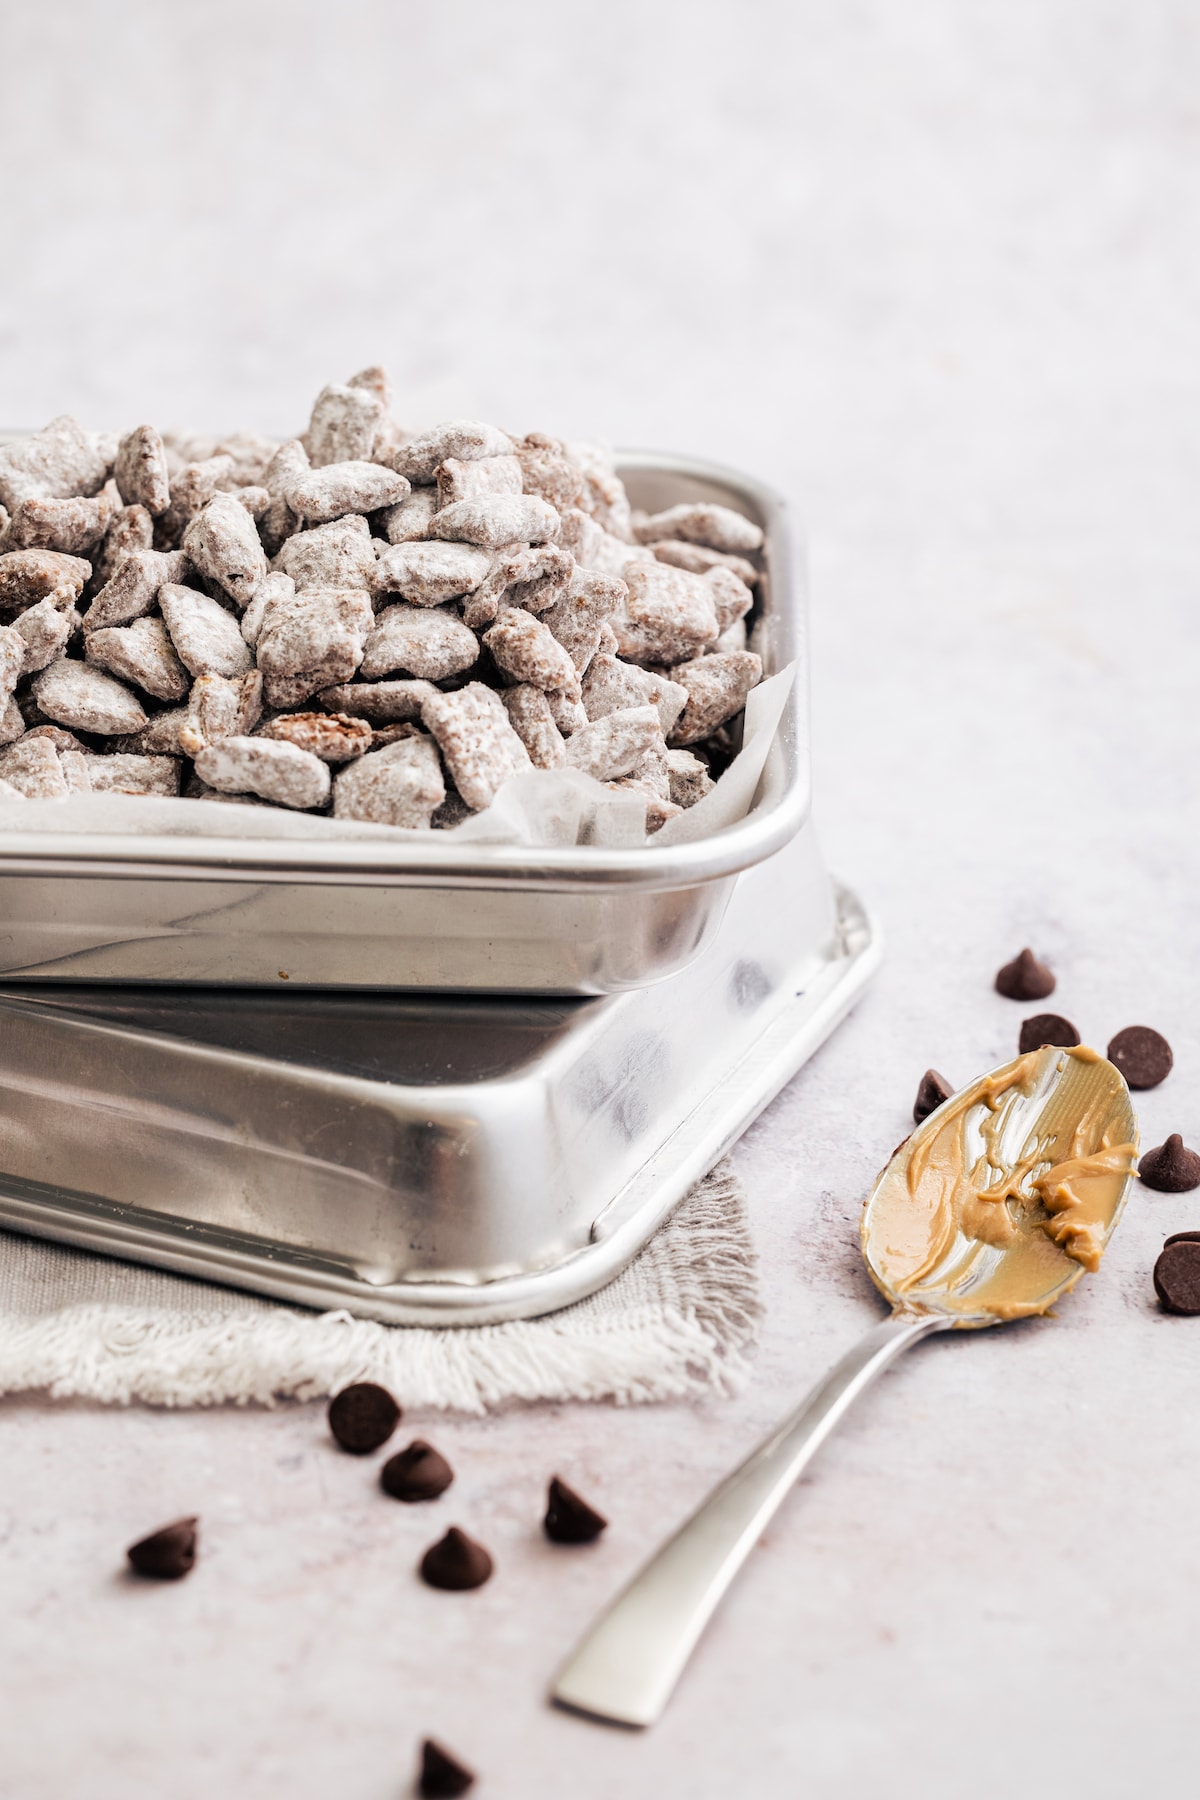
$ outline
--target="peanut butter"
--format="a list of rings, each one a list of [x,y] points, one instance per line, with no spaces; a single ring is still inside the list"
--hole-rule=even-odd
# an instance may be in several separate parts
[[[1137,1152],[1137,1132],[1121,1075],[1092,1049],[1078,1048],[1031,1051],[963,1090],[919,1127],[880,1179],[863,1215],[863,1244],[872,1277],[893,1303],[907,1310],[949,1312],[977,1322],[1013,1319],[1045,1311],[1086,1270],[1096,1269],[1118,1215]]]

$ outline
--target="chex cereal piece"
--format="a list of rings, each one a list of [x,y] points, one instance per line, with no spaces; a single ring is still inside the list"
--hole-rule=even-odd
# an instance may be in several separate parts
[[[320,691],[316,697],[320,704],[330,710],[365,719],[374,726],[419,719],[424,701],[436,691],[429,682],[422,680],[399,680],[370,683],[354,683],[335,685]]]
[[[264,487],[252,485],[244,485],[230,491],[242,506],[257,520],[268,508],[272,502],[268,490]]]
[[[456,543],[404,542],[379,551],[374,590],[379,595],[394,593],[417,605],[432,606],[469,594],[479,587],[490,571],[492,561],[483,550]]]
[[[580,501],[581,508],[593,516],[601,527],[618,538],[632,543],[631,509],[623,484],[616,472],[611,453],[604,445],[576,442],[568,445],[568,455],[585,473],[585,489]]]
[[[660,791],[657,784],[634,775],[604,784],[613,791],[634,793],[644,800],[646,808],[645,830],[652,836],[667,820],[678,815],[684,809]]]
[[[386,368],[380,365],[370,365],[350,377],[346,385],[352,388],[362,388],[376,395],[385,411],[389,413],[393,402],[393,386],[391,378]]]
[[[367,520],[355,513],[297,533],[287,539],[275,558],[272,569],[291,578],[296,589],[372,587],[376,568],[376,553]]]
[[[59,764],[69,792],[79,792],[86,793],[92,791],[87,757],[80,752],[60,752]]]
[[[182,551],[164,552],[143,549],[129,552],[122,560],[109,580],[98,592],[84,616],[84,631],[90,632],[100,628],[123,625],[152,611],[162,587],[181,583],[188,569],[188,560]]]
[[[429,830],[433,814],[446,799],[446,788],[437,749],[430,736],[410,736],[374,751],[341,771],[334,781],[334,817]]]
[[[582,698],[589,719],[594,720],[614,711],[650,704],[657,707],[664,736],[670,731],[688,701],[688,689],[664,675],[624,662],[615,656],[598,654],[591,662],[583,683]]]
[[[11,744],[22,738],[26,733],[26,722],[20,706],[11,695],[0,711],[0,745]]]
[[[447,422],[401,446],[392,454],[392,466],[399,473],[404,475],[415,485],[433,483],[438,466],[448,458],[460,460],[475,460],[512,454],[514,446],[510,438],[496,428],[481,422],[456,420]]]
[[[217,493],[202,509],[185,530],[181,547],[196,569],[219,587],[242,609],[250,601],[267,571],[266,557],[251,514],[234,494]]]
[[[579,677],[571,657],[541,620],[519,608],[507,606],[482,638],[498,668],[518,682],[526,682],[543,689],[560,690],[578,698]]]
[[[24,500],[14,509],[7,527],[0,537],[0,553],[35,548],[59,551],[72,556],[91,559],[98,549],[113,518],[121,509],[120,497],[114,484],[109,481],[97,496]]]
[[[309,471],[310,463],[303,445],[299,440],[291,439],[278,446],[263,473],[263,484],[271,496],[271,504],[259,522],[260,536],[268,556],[275,555],[283,543],[298,527],[300,522],[286,500],[286,492],[293,480]]]
[[[579,565],[605,574],[621,577],[628,563],[652,563],[656,560],[649,548],[637,545],[604,529],[595,519],[581,510],[567,509],[563,516],[562,542],[571,549]]]
[[[612,620],[623,658],[668,665],[688,659],[716,639],[719,629],[713,589],[708,579],[653,561],[626,567],[627,600],[625,614]]]
[[[761,548],[764,539],[761,528],[732,508],[712,503],[683,503],[652,515],[639,517],[634,523],[633,536],[643,544],[672,539],[689,541],[716,550],[730,552],[752,552]]]
[[[565,593],[543,616],[544,623],[568,653],[579,672],[587,669],[599,649],[610,619],[625,607],[627,599],[627,587],[623,580],[586,568],[577,568],[572,574]]]
[[[157,517],[155,523],[155,546],[161,549],[177,548],[187,527],[217,492],[227,487],[233,479],[235,468],[234,460],[226,455],[215,455],[189,464],[172,477],[170,485],[170,500],[166,511]]]
[[[474,811],[489,806],[507,776],[531,767],[526,748],[511,726],[504,705],[494,691],[475,681],[452,693],[431,692],[420,709],[423,722],[433,734],[461,797]]]
[[[367,461],[341,461],[295,475],[287,486],[283,497],[298,519],[312,523],[328,521],[348,513],[363,513],[392,506],[402,500],[408,491],[408,481],[382,465]]]
[[[302,712],[279,715],[262,726],[258,735],[294,744],[328,763],[343,763],[359,758],[372,749],[374,736],[369,722],[339,713]]]
[[[712,646],[712,652],[723,654],[745,650],[748,646],[748,637],[745,620],[740,618],[735,620],[721,633]]]
[[[262,710],[263,676],[255,669],[236,679],[215,675],[200,676],[193,684],[183,716],[175,730],[176,746],[181,752],[194,756],[207,745],[231,736],[248,736],[260,719]],[[143,735],[147,737],[153,732],[156,721],[152,721]]]
[[[384,537],[391,545],[426,538],[430,523],[439,503],[437,487],[417,487],[403,500],[396,505],[382,510],[378,516]]]
[[[750,691],[761,680],[762,668],[760,657],[747,652],[705,656],[672,668],[672,679],[687,687],[689,699],[669,738],[672,746],[683,746],[703,740],[742,709]]]
[[[146,723],[146,714],[136,696],[125,686],[110,676],[84,663],[62,658],[49,665],[34,681],[32,691],[38,707],[47,718],[75,730],[110,735],[136,731]]]
[[[165,449],[159,433],[150,425],[140,425],[121,438],[113,471],[115,481],[126,507],[140,506],[153,517],[166,511],[170,500],[169,478]]]
[[[55,724],[43,724],[29,729],[25,735],[28,739],[45,738],[51,743],[60,755],[66,751],[83,751],[84,747],[82,741],[72,732]]]
[[[744,557],[680,540],[655,541],[649,545],[657,560],[679,567],[694,573],[703,574],[718,566],[726,568],[748,586],[753,587],[761,578],[759,570]]]
[[[188,754],[180,740],[180,729],[188,723],[190,706],[185,705],[156,713],[140,731],[114,736],[110,740],[113,750],[120,753],[139,754],[166,754],[176,756]]]
[[[73,623],[79,616],[72,611],[64,612],[50,599],[42,599],[16,617],[13,628],[21,635],[25,645],[25,672],[40,671],[65,652],[73,630]]]
[[[555,723],[547,695],[543,689],[527,684],[521,684],[500,691],[500,696],[514,730],[524,744],[534,767],[547,769],[561,766],[565,759],[565,745],[563,736]]]
[[[385,407],[382,397],[367,386],[329,384],[323,389],[314,404],[307,434],[308,455],[314,468],[349,462],[369,461],[384,417]]]
[[[180,790],[182,762],[177,757],[166,755],[117,754],[84,755],[89,792],[108,791],[139,795],[176,796]]]
[[[242,638],[237,620],[216,601],[193,588],[167,583],[158,590],[158,602],[175,650],[187,670],[193,675],[216,674],[232,677],[245,673],[251,665],[250,652]]]
[[[366,680],[398,672],[433,681],[441,680],[470,668],[479,658],[479,644],[473,632],[457,617],[444,609],[420,607],[401,602],[383,607],[368,638],[359,672]]]
[[[91,571],[91,565],[85,560],[49,550],[23,550],[0,555],[0,610],[18,611],[46,597],[61,594],[68,603],[79,598]]]
[[[719,565],[709,571],[705,577],[713,592],[720,634],[724,633],[745,616],[753,606],[753,595],[750,588],[729,569]]]
[[[616,711],[584,725],[568,738],[565,750],[566,766],[578,768],[602,781],[610,781],[633,773],[650,752],[665,748],[657,708],[648,705]]]
[[[61,768],[59,756],[54,744],[44,738],[26,738],[0,751],[0,777],[28,799],[65,798],[70,790]]]
[[[495,621],[502,604],[521,607],[527,612],[538,613],[553,605],[564,593],[574,573],[574,559],[569,551],[553,545],[540,545],[501,553],[493,559],[487,577],[478,589],[464,601],[464,622],[473,629],[479,629]]]
[[[448,457],[438,466],[436,483],[439,508],[478,495],[519,495],[522,491],[522,465],[516,456],[504,455],[471,460]]]
[[[13,692],[20,677],[26,668],[26,641],[23,635],[12,626],[0,626],[0,703],[6,702]]]
[[[294,597],[296,585],[291,576],[271,569],[264,578],[253,598],[241,616],[240,629],[244,641],[252,648],[256,645],[268,607],[275,603],[282,603]],[[345,585],[355,585],[351,581]]]
[[[0,777],[0,802],[19,801],[23,802],[26,798],[25,794],[18,788]]]
[[[106,481],[109,465],[104,448],[71,417],[64,414],[30,437],[0,444],[0,503],[12,514],[24,499],[63,498],[94,495]]]
[[[671,800],[682,809],[689,808],[711,791],[715,785],[706,764],[688,750],[668,748],[665,759]]]
[[[234,736],[203,748],[195,758],[197,776],[216,791],[227,793],[250,793],[292,809],[309,810],[326,804],[331,784],[328,766],[316,756],[292,744],[267,738]]]
[[[125,506],[111,517],[101,544],[92,559],[91,590],[96,592],[109,581],[126,555],[136,551],[148,551],[153,547],[154,522],[149,512],[141,505]]]
[[[124,627],[106,628],[91,633],[86,640],[86,660],[129,682],[160,700],[179,701],[187,695],[191,684],[187,670],[177,656],[162,619],[143,617]]]
[[[587,715],[580,699],[564,691],[549,690],[546,694],[547,703],[556,726],[564,737],[569,736],[588,723]]]
[[[265,610],[256,646],[257,664],[263,675],[268,704],[285,709],[299,704],[321,689],[348,680],[359,666],[374,619],[370,598],[362,589],[310,589],[279,602],[271,601]]]
[[[439,510],[431,520],[430,530],[433,538],[455,540],[494,550],[503,546],[554,541],[560,534],[560,519],[555,509],[535,495],[481,495],[456,502]]]
[[[530,433],[516,443],[516,453],[521,472],[524,492],[539,496],[559,511],[567,507],[578,507],[585,490],[586,479],[582,470],[570,460],[564,445],[559,441],[539,433]]]

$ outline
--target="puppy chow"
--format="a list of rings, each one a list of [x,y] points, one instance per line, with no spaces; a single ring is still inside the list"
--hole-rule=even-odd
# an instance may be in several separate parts
[[[447,797],[439,754],[433,739],[423,734],[402,738],[365,756],[340,772],[335,778],[333,793],[333,817],[411,828],[430,829],[432,817]]]
[[[737,717],[762,668],[745,647],[759,569],[759,527],[727,507],[693,504],[635,518],[610,455],[600,447],[458,419],[414,435],[395,422],[386,372],[372,367],[320,391],[301,437],[161,435],[149,424],[106,437],[63,417],[35,437],[0,446],[0,755],[15,757],[8,791],[32,797],[92,791],[201,797],[211,802],[287,807],[376,823],[443,829],[489,804],[511,774],[574,768],[643,801],[650,830],[705,794],[740,742]]]

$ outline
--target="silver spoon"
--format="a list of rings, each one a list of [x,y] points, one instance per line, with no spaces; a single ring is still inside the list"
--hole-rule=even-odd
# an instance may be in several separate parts
[[[632,1726],[648,1726],[659,1716],[713,1611],[786,1494],[857,1398],[909,1347],[936,1331],[981,1327],[1044,1313],[1099,1261],[1122,1210],[1137,1155],[1138,1130],[1125,1083],[1116,1068],[1088,1048],[1047,1048],[1026,1054],[983,1077],[945,1102],[896,1151],[865,1204],[860,1235],[869,1273],[894,1310],[842,1359],[799,1407],[701,1506],[640,1571],[583,1638],[552,1683],[552,1699],[591,1717]]]

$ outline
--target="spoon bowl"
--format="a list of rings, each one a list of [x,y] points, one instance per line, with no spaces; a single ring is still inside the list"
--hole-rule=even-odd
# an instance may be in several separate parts
[[[1123,1208],[1137,1154],[1138,1132],[1128,1089],[1118,1070],[1091,1049],[1047,1047],[1025,1054],[964,1088],[937,1108],[896,1151],[863,1206],[861,1247],[872,1280],[897,1312],[938,1315],[957,1327],[981,1327],[1045,1312],[1099,1262]]]

